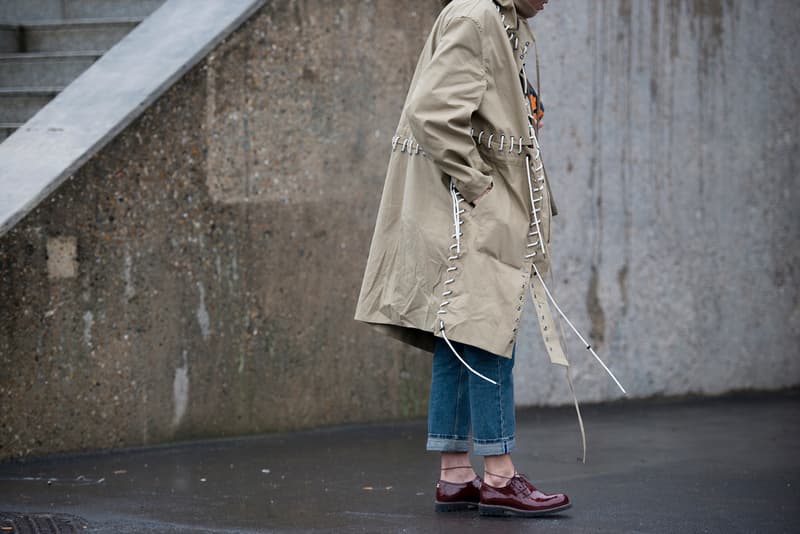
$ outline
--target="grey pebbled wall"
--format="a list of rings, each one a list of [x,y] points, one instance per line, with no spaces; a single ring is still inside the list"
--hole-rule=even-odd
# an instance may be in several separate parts
[[[137,444],[424,415],[427,399],[429,356],[377,335],[351,320],[378,204],[391,137],[422,42],[439,8],[436,0],[412,2],[300,0],[269,3],[190,72],[0,242],[0,457]],[[790,1],[630,0],[553,2],[533,24],[540,37],[547,119],[542,143],[561,212],[555,225],[555,292],[566,311],[595,344],[634,396],[717,392],[743,388],[773,389],[798,384],[798,221],[796,205],[798,66],[790,54],[797,48],[798,11]],[[549,365],[528,316],[518,351],[517,396],[518,404],[560,404],[570,401],[562,370]],[[618,398],[613,385],[578,345],[571,343],[578,395],[587,401]]]
[[[542,142],[561,213],[554,224],[555,292],[571,318],[594,344],[633,396],[711,394],[740,389],[773,389],[800,384],[800,270],[799,152],[800,66],[793,55],[800,45],[800,9],[792,0],[673,0],[667,1],[605,0],[601,2],[553,2],[532,24],[539,34],[546,119]],[[546,364],[532,316],[527,319],[520,348],[517,399],[522,404],[566,403],[571,399],[562,370]],[[621,395],[587,351],[571,336],[569,345],[579,400],[606,400]]]
[[[430,357],[378,335],[352,320],[396,120],[425,35],[438,9],[432,1],[410,7],[392,2],[269,2],[178,82],[0,241],[0,457],[153,443],[201,437],[235,435],[341,423],[416,417],[426,412]]]

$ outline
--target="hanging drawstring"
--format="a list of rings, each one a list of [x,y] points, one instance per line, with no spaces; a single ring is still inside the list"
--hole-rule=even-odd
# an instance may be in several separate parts
[[[498,385],[498,383],[482,374],[471,367],[459,354],[451,343],[447,337],[445,333],[444,323],[440,318],[440,332],[444,340],[450,349],[453,353],[459,360],[469,371],[477,376],[482,379],[494,385]]]
[[[546,285],[534,261],[531,261],[534,278],[531,284],[531,294],[535,304],[539,309],[537,316],[545,343],[550,353],[551,361],[565,366],[567,379],[572,396],[579,424],[583,452],[582,461],[586,463],[586,441],[585,430],[572,378],[571,366],[566,358],[561,342],[563,335],[560,322],[558,323],[559,335],[555,333],[554,322],[548,304],[548,299],[582,342],[613,380],[623,393],[628,394],[614,375],[574,326],[558,305]],[[542,209],[543,195],[534,193],[541,193],[547,185],[544,164],[540,157],[538,138],[539,123],[537,119],[541,100],[541,83],[539,54],[535,34],[531,32],[536,63],[536,110],[531,107],[528,116],[529,135],[532,148],[536,151],[532,159],[539,164],[533,170],[535,174],[542,175],[534,180],[531,175],[531,156],[526,153],[526,170],[531,206],[530,230],[527,235],[532,240],[527,245],[527,249],[533,249],[524,259],[531,259],[537,256],[539,250],[544,256],[546,252],[539,213]],[[523,93],[527,94],[529,83],[524,62],[529,46],[527,41],[520,57],[523,61],[523,67],[520,72]],[[519,43],[518,35],[505,22],[500,6],[496,4],[497,8],[514,50],[517,50]],[[534,289],[540,285],[547,298]],[[513,151],[515,137],[511,137],[511,147],[508,151]],[[523,148],[520,138],[520,155]],[[555,340],[551,339],[550,334],[556,335]],[[501,137],[501,149],[504,143]]]
[[[534,300],[542,310],[536,314],[549,352],[558,349],[551,353],[551,360],[565,366],[567,379],[575,408],[581,434],[582,454],[581,461],[585,464],[587,451],[585,430],[572,378],[571,366],[563,353],[560,341],[563,337],[563,332],[558,338],[558,346],[553,346],[547,334],[548,329],[555,334],[552,317],[546,302],[549,300],[587,348],[600,363],[623,392],[627,395],[625,390],[610,370],[602,361],[569,320],[558,305],[544,282],[535,262],[531,262],[536,284],[532,283],[531,289]],[[530,156],[526,156],[526,170],[531,206],[531,226],[536,228],[527,235],[531,237],[536,237],[536,241],[528,244],[528,248],[539,246],[542,254],[546,254],[538,213],[542,206],[537,207],[537,203],[543,201],[543,195],[535,196],[534,193],[539,193],[545,188],[544,167],[539,157],[540,151],[534,132],[532,132],[533,147],[536,151],[533,159],[539,161],[539,166],[533,169],[535,173],[542,173],[541,177],[536,179],[538,187],[534,186],[534,180],[531,175],[531,167]],[[534,291],[534,285],[540,285],[546,296],[543,302],[541,296],[537,297]],[[536,250],[524,257],[533,259],[537,254]]]
[[[531,285],[531,294],[533,299],[543,338],[547,347],[552,362],[565,366],[567,379],[578,419],[583,453],[581,461],[586,464],[586,439],[585,430],[573,382],[571,367],[564,353],[561,341],[564,337],[560,322],[556,323],[553,319],[548,302],[549,301],[602,366],[626,396],[628,394],[610,370],[597,355],[566,316],[557,303],[544,282],[543,277],[536,265],[532,264],[534,278]],[[551,338],[551,333],[556,338]]]
[[[535,264],[533,264],[534,274],[540,281],[549,301],[553,304],[559,314],[565,321],[576,335],[613,380],[622,392],[623,394],[627,395],[627,392],[612,372],[596,353],[594,350],[564,313],[559,306],[544,282]]]
[[[581,459],[582,463],[586,464],[586,456],[587,450],[585,429],[575,391],[572,378],[571,367],[567,365],[566,370],[567,379],[574,404],[579,424],[582,446],[582,455]]]

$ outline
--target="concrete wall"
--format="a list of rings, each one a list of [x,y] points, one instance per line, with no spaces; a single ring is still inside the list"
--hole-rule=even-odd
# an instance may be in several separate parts
[[[269,3],[0,241],[0,457],[423,415],[426,407],[429,357],[378,335],[351,320],[389,154],[389,143],[420,47],[438,9],[437,0],[406,2],[301,0]],[[733,388],[776,388],[800,383],[796,348],[799,336],[796,203],[798,66],[790,57],[797,44],[798,10],[788,1],[715,2],[706,0],[569,2],[555,2],[537,19],[547,114],[543,145],[561,212],[555,230],[555,290],[560,302],[636,396],[724,391]],[[520,343],[517,385],[519,404],[566,403],[567,389],[560,370],[548,365],[529,317]],[[599,368],[572,343],[579,398],[599,400],[618,396]]]
[[[714,394],[737,389],[771,389],[800,384],[800,269],[800,222],[798,176],[800,169],[800,64],[793,55],[800,45],[800,9],[794,0],[601,0],[553,2],[532,24],[539,34],[546,119],[542,142],[561,212],[554,226],[555,292],[581,331],[589,335],[632,395]],[[529,316],[521,349],[518,401],[527,404],[569,402],[569,392],[561,370],[547,367]],[[620,396],[615,386],[579,343],[570,342],[579,398],[596,401]]]
[[[325,2],[271,2],[189,73],[38,208],[0,240],[0,456],[140,444],[195,437],[229,435],[347,422],[420,416],[426,409],[430,358],[376,334],[352,320],[395,124],[421,45],[437,9],[435,2],[418,2],[415,7],[391,2]]]

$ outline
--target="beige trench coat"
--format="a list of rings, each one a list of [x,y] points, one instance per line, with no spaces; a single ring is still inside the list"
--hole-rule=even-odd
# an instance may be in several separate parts
[[[432,351],[437,336],[473,345],[503,357],[510,357],[517,337],[526,292],[531,282],[533,261],[542,275],[548,270],[551,215],[555,214],[546,180],[538,143],[529,125],[530,109],[519,74],[534,39],[525,21],[517,17],[512,0],[461,0],[450,3],[438,17],[419,59],[391,147],[392,152],[355,318],[374,325],[391,336]],[[471,202],[491,186],[491,190],[473,207]]]

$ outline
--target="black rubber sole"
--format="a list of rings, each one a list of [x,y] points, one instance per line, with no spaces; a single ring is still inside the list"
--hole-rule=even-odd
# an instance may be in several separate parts
[[[532,511],[522,510],[503,506],[479,504],[479,514],[485,516],[505,516],[528,517],[539,517],[558,513],[571,508],[571,503],[562,506],[541,511]]]
[[[455,502],[449,503],[435,501],[435,512],[450,512],[463,511],[477,508],[479,504],[471,502]]]

